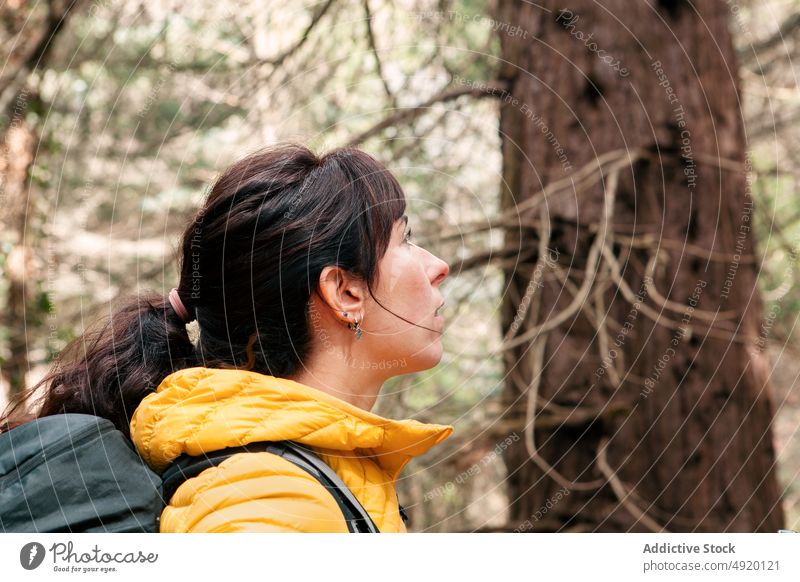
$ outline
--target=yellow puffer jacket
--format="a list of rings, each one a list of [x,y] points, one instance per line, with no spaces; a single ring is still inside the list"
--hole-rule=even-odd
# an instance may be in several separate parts
[[[453,426],[383,418],[316,389],[291,380],[241,370],[194,367],[175,372],[163,380],[156,392],[145,397],[132,416],[131,436],[142,458],[159,473],[181,454],[196,455],[258,441],[292,440],[311,447],[341,477],[383,532],[406,532],[399,511],[395,485],[400,472],[413,457],[422,454],[451,435]],[[348,532],[337,501],[315,478],[287,460],[267,452],[237,454],[181,484],[161,516],[161,532]]]

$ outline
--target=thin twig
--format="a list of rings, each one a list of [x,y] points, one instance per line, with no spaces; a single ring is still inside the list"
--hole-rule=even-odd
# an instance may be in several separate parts
[[[565,178],[549,184],[526,200],[515,206],[501,213],[490,221],[462,225],[456,230],[442,233],[438,240],[447,240],[453,238],[461,238],[466,234],[471,234],[499,228],[519,225],[522,214],[544,204],[557,195],[567,193],[572,193],[576,196],[586,191],[601,180],[603,175],[603,170],[606,165],[613,164],[608,172],[613,172],[622,159],[622,167],[628,166],[637,160],[644,152],[619,149],[599,156]]]
[[[273,67],[272,71],[267,78],[268,81],[272,73],[278,69],[285,59],[301,48],[308,40],[312,31],[318,24],[322,18],[333,4],[336,0],[328,0],[312,17],[310,22],[297,41],[290,47],[272,59],[265,61]]]
[[[363,0],[362,4],[365,12],[365,20],[367,35],[367,39],[372,53],[376,62],[376,72],[383,85],[384,89],[393,109],[397,107],[397,101],[389,86],[383,71],[382,62],[379,55],[372,26],[372,18],[373,18],[369,4],[369,0]]]
[[[597,466],[607,479],[615,495],[623,507],[629,511],[635,518],[653,532],[657,532],[670,533],[667,529],[659,524],[629,500],[630,494],[624,485],[608,463],[606,455],[606,450],[608,443],[608,438],[604,437],[600,439],[597,456]]]
[[[715,251],[677,239],[671,239],[658,236],[658,233],[651,233],[647,232],[640,235],[629,236],[624,234],[611,234],[613,241],[635,248],[651,248],[659,246],[679,250],[684,254],[693,256],[712,261],[726,263],[736,261],[743,263],[751,264],[756,262],[756,257],[752,254],[737,255],[735,254]],[[594,225],[589,225],[590,231],[594,229]]]
[[[604,360],[610,356],[609,336],[605,322],[604,303],[604,289],[597,287],[594,294],[594,307],[595,323],[597,331],[598,343],[598,347],[601,359]],[[620,387],[622,383],[615,359],[612,359],[611,364],[607,367],[608,377],[612,385],[615,389]]]
[[[552,478],[563,487],[573,490],[594,490],[603,485],[603,480],[595,480],[587,482],[578,482],[569,480],[545,460],[539,453],[536,446],[535,437],[536,404],[539,398],[539,387],[541,383],[541,379],[546,341],[549,329],[534,336],[533,345],[530,351],[532,361],[531,372],[531,380],[527,393],[525,428],[524,434],[526,447],[529,457],[544,473]],[[548,246],[550,239],[549,221],[544,207],[541,211],[542,233],[539,243],[539,250],[540,260],[548,251]],[[604,220],[609,220],[613,207],[613,199],[612,205],[606,204],[604,208]],[[541,300],[541,294],[537,294],[533,297],[537,303],[533,313],[537,315],[540,310]],[[609,189],[616,188],[616,182],[609,181]],[[605,199],[613,198],[613,195],[607,195]],[[507,345],[511,340],[502,342]],[[539,329],[541,325],[533,329]]]
[[[484,88],[466,87],[448,89],[432,97],[420,105],[396,110],[396,112],[350,140],[346,145],[350,147],[358,146],[368,139],[379,134],[386,129],[402,123],[409,123],[429,110],[433,105],[454,100],[466,95],[477,98],[498,97],[501,86],[488,90]]]
[[[648,261],[645,271],[644,288],[660,307],[679,313],[686,314],[688,306],[665,298],[658,290],[654,282],[655,268],[659,258],[659,250],[658,247]],[[713,323],[718,320],[723,319],[732,319],[738,316],[739,312],[735,310],[721,311],[716,312],[695,307],[691,316]]]
[[[613,208],[619,181],[619,174],[624,165],[618,164],[611,168],[604,194],[604,207],[601,228],[590,248],[588,255],[586,269],[587,276],[582,283],[578,294],[565,309],[519,336],[501,344],[498,351],[507,350],[527,342],[541,333],[554,329],[569,318],[577,311],[588,296],[599,268],[599,260],[602,248],[605,246],[608,224],[613,213]]]
[[[624,298],[632,305],[639,304],[639,310],[656,324],[673,329],[683,329],[687,338],[694,334],[702,332],[708,336],[733,342],[757,344],[759,337],[737,333],[732,333],[728,331],[710,326],[705,328],[672,320],[643,303],[639,302],[636,295],[621,275],[621,268],[609,245],[604,245],[602,251],[604,256],[611,267],[611,273]]]

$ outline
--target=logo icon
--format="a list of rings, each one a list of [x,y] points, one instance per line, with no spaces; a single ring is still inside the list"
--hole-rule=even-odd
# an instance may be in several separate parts
[[[33,570],[40,566],[45,557],[45,549],[42,544],[35,542],[30,542],[23,546],[20,552],[20,562],[23,568],[27,570]]]

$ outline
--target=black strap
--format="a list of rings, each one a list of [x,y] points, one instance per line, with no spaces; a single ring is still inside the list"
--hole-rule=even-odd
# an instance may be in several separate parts
[[[162,475],[162,497],[165,506],[182,483],[207,469],[218,465],[228,458],[238,453],[267,452],[278,455],[298,466],[318,480],[332,495],[341,509],[350,533],[379,533],[380,531],[368,513],[338,475],[309,448],[292,441],[271,441],[252,443],[241,447],[233,447],[207,453],[202,456],[181,455]],[[404,508],[400,507],[401,516],[406,520]]]

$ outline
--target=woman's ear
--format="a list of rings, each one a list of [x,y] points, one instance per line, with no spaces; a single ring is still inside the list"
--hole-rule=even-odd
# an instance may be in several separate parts
[[[341,318],[342,311],[356,316],[363,315],[365,305],[367,288],[364,281],[338,266],[325,266],[321,272],[318,287],[318,292],[322,300],[326,304]]]

